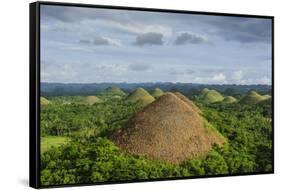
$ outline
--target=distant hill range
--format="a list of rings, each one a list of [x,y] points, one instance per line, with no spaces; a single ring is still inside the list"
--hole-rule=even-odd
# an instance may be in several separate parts
[[[185,95],[189,96],[200,95],[202,90],[205,88],[216,90],[223,94],[227,96],[231,96],[244,95],[248,93],[249,91],[254,90],[262,94],[267,94],[271,95],[271,85],[210,85],[204,84],[182,83],[174,83],[166,82],[160,83],[162,82],[156,83],[93,83],[89,84],[77,83],[49,83],[41,82],[41,96],[55,96],[78,95],[96,95],[106,90],[116,91],[116,89],[112,89],[109,87],[115,87],[119,88],[126,93],[130,93],[137,88],[141,87],[145,89],[150,92],[154,92],[157,87],[163,91],[168,92],[166,91],[180,92]]]

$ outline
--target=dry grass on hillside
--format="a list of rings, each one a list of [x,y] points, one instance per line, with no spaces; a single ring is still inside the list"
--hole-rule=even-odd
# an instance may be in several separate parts
[[[172,93],[167,93],[160,97],[130,119],[123,128],[117,131],[113,134],[112,139],[117,145],[129,153],[139,155],[146,155],[148,158],[167,161],[171,163],[178,164],[185,160],[199,156],[209,151],[214,144],[223,144],[224,142],[220,135],[214,132],[209,128],[204,127],[204,119],[189,105]]]
[[[195,112],[196,110],[196,112],[201,114],[202,113],[200,109],[189,99],[185,96],[179,92],[174,92],[175,95],[190,106]]]

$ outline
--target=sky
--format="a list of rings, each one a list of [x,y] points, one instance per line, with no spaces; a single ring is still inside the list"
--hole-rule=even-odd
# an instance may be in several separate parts
[[[125,82],[129,83],[148,82],[173,82],[215,84],[271,84],[271,19],[254,18],[171,13],[121,10],[41,5],[41,23],[40,27],[41,33],[41,82],[80,83]]]

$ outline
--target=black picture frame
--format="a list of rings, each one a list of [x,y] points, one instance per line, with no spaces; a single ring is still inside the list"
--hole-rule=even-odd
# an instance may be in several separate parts
[[[29,124],[30,122],[29,131],[29,185],[34,188],[66,187],[95,185],[106,184],[132,183],[139,182],[163,181],[170,180],[188,179],[201,178],[227,177],[251,175],[268,174],[274,174],[274,100],[274,16],[240,14],[196,11],[179,10],[161,9],[150,8],[132,7],[118,6],[100,5],[84,4],[74,3],[67,3],[51,2],[37,1],[39,2],[30,3],[29,8],[29,33],[30,45],[29,49],[30,63],[29,97]],[[73,184],[42,186],[40,183],[40,6],[43,5],[66,6],[77,7],[98,8],[107,9],[128,10],[150,12],[178,13],[189,14],[224,16],[229,16],[251,18],[263,18],[271,20],[272,42],[271,40],[272,48],[272,82],[271,80],[272,88],[272,138],[272,171],[266,172],[243,173],[239,174],[228,174],[200,176],[174,178],[154,179],[145,180],[127,181],[107,182],[83,184]]]

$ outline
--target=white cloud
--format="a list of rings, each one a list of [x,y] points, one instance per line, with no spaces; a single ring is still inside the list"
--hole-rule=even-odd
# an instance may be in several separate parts
[[[269,77],[265,76],[261,77],[263,78],[257,79],[256,80],[257,84],[266,84],[270,85],[271,83],[271,79]]]
[[[108,21],[105,23],[99,23],[102,24],[106,24],[105,27],[111,26],[110,27],[118,29],[122,31],[136,35],[142,34],[150,32],[159,33],[163,34],[165,36],[171,36],[172,32],[172,30],[171,28],[159,25],[149,25],[141,23],[123,23],[112,21]]]
[[[213,82],[214,81],[221,82],[224,82],[226,78],[224,74],[223,73],[219,73],[215,75],[212,77]]]
[[[118,75],[118,76],[123,74],[127,72],[127,67],[123,64],[124,65],[116,64],[99,64],[98,66],[94,67],[94,68],[96,72],[95,72],[96,74],[105,75],[105,74],[108,75],[113,75],[114,72],[114,75]]]
[[[216,84],[220,83],[221,84],[225,84],[227,83],[226,78],[224,73],[219,73],[217,74],[216,74],[212,76],[199,76],[194,78],[191,82],[200,83],[212,84]]]
[[[234,80],[236,82],[241,81],[243,78],[243,73],[240,69],[239,71],[235,71],[232,76],[232,80]]]

